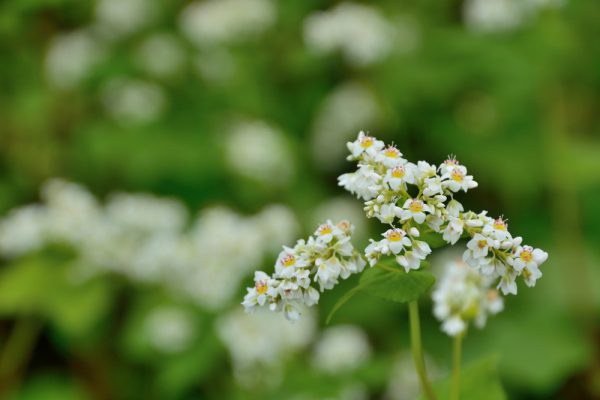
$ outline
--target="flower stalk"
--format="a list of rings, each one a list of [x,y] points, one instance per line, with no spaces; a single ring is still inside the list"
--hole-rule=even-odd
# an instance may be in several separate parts
[[[453,342],[453,359],[452,372],[451,391],[450,400],[459,400],[460,396],[460,385],[461,363],[462,340],[465,333],[460,333],[455,336]]]
[[[428,378],[422,349],[421,338],[420,322],[418,306],[418,302],[416,300],[409,302],[409,314],[411,338],[411,345],[414,363],[419,379],[422,390],[428,400],[435,400],[436,398]]]

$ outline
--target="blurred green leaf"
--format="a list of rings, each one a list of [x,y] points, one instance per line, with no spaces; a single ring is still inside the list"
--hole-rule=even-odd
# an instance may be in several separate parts
[[[493,356],[476,361],[463,368],[461,372],[460,395],[460,400],[504,400],[507,398],[500,381],[497,369],[497,357]],[[450,398],[451,379],[450,377],[438,382],[434,383],[434,390],[439,400]],[[418,400],[425,400],[425,397],[421,396]]]

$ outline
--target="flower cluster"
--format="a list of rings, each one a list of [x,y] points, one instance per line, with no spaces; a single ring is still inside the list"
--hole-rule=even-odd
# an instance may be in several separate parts
[[[329,221],[318,227],[314,235],[307,240],[299,240],[294,248],[284,247],[276,262],[274,274],[270,276],[262,271],[257,271],[254,278],[255,286],[249,288],[242,304],[248,312],[259,306],[268,305],[272,311],[283,311],[286,318],[290,320],[295,320],[299,319],[302,306],[311,306],[317,303],[320,297],[319,290],[322,292],[327,289],[331,289],[342,279],[346,279],[352,274],[361,272],[366,264],[360,253],[355,250],[351,242],[351,237],[354,227],[347,221],[342,221],[336,225]],[[312,285],[318,283],[319,291]]]
[[[415,164],[404,159],[402,153],[393,145],[387,146],[381,141],[360,131],[357,139],[347,145],[350,152],[348,159],[358,163],[358,170],[339,176],[339,185],[365,201],[365,210],[368,217],[375,217],[392,228],[383,233],[383,239],[378,241],[373,240],[364,252],[371,266],[375,265],[382,255],[393,256],[405,270],[418,269],[431,250],[426,242],[418,239],[422,233],[433,233],[441,235],[444,241],[453,245],[462,237],[470,237],[463,259],[483,275],[499,280],[498,286],[504,294],[517,292],[516,278],[521,275],[528,286],[533,286],[541,274],[539,267],[547,258],[547,253],[529,246],[522,246],[522,238],[512,236],[508,231],[506,221],[501,218],[493,219],[484,212],[477,214],[471,211],[465,211],[461,203],[454,199],[455,194],[461,191],[465,192],[476,187],[477,183],[455,157],[450,157],[437,167],[422,160]]]
[[[491,288],[493,281],[489,276],[484,276],[461,261],[451,261],[444,264],[445,270],[432,295],[434,306],[434,314],[442,323],[442,330],[452,336],[460,334],[466,330],[469,322],[473,321],[478,328],[483,328],[489,315],[500,313],[503,308],[503,300],[497,290]]]
[[[146,194],[113,194],[103,205],[84,187],[60,180],[51,180],[42,188],[42,203],[16,208],[0,220],[0,257],[11,259],[41,250],[46,246],[58,243],[67,245],[75,251],[75,274],[80,280],[109,272],[120,274],[133,281],[158,285],[193,301],[204,308],[213,310],[220,309],[227,305],[235,295],[248,272],[261,262],[266,254],[276,250],[272,244],[278,240],[292,240],[297,230],[297,222],[293,213],[283,206],[271,206],[255,216],[243,216],[223,207],[204,209],[191,225],[184,205],[173,199],[165,199]],[[234,236],[245,240],[230,240]]]

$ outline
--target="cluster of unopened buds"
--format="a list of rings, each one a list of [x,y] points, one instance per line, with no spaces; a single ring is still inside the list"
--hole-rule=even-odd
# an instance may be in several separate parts
[[[318,227],[315,233],[306,240],[299,240],[293,248],[284,247],[275,264],[275,270],[272,276],[260,271],[255,272],[254,287],[249,288],[242,304],[247,310],[251,310],[258,306],[267,306],[273,311],[282,311],[289,320],[297,320],[300,316],[302,306],[311,306],[317,303],[321,292],[332,288],[342,279],[347,279],[351,274],[360,273],[365,268],[366,263],[359,252],[355,250],[351,242],[351,237],[354,227],[347,221],[342,221],[337,224],[328,221]],[[315,287],[315,283],[319,285],[319,290]]]
[[[437,167],[424,161],[413,163],[406,160],[398,149],[360,131],[356,140],[347,144],[350,153],[348,160],[357,162],[358,169],[354,172],[339,176],[339,185],[363,200],[367,217],[376,218],[390,227],[382,234],[383,240],[371,240],[364,255],[370,266],[376,265],[383,256],[395,258],[396,262],[407,271],[422,269],[423,261],[432,252],[423,235],[439,235],[447,244],[453,245],[462,238],[469,239],[463,258],[464,262],[485,278],[486,286],[493,284],[505,295],[517,293],[516,280],[520,275],[528,286],[533,286],[542,274],[539,267],[547,258],[547,252],[522,244],[522,238],[511,236],[505,219],[488,217],[486,211],[479,213],[468,211],[453,197],[460,191],[466,192],[478,186],[465,167],[454,157],[450,157]],[[273,309],[283,309],[288,317],[296,317],[294,304],[300,302],[311,305],[318,301],[318,292],[310,287],[310,274],[314,275],[313,281],[320,283],[321,290],[333,288],[338,278],[362,271],[364,261],[353,249],[349,242],[351,229],[347,222],[339,226],[324,224],[308,242],[300,241],[294,249],[287,249],[280,255],[273,278],[257,271],[255,288],[251,288],[243,304],[248,308],[268,302]],[[294,265],[292,269],[286,268],[287,264]],[[320,271],[324,264],[327,271]],[[329,233],[322,236],[322,230]]]

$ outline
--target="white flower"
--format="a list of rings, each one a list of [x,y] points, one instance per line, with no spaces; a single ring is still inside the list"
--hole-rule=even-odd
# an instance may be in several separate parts
[[[153,82],[127,78],[114,78],[105,84],[101,94],[103,106],[109,115],[118,122],[124,124],[143,124],[155,121],[164,113],[167,106],[167,97],[162,87]]]
[[[443,184],[439,175],[434,177],[428,178],[424,180],[424,187],[423,194],[428,197],[432,197],[439,194],[442,194],[443,192],[442,186]]]
[[[147,317],[145,323],[145,327],[146,333],[151,344],[158,350],[164,353],[179,353],[185,350],[190,344],[193,339],[195,331],[191,316],[183,310],[175,307],[168,307],[164,306],[152,311]]]
[[[444,230],[443,235],[443,239],[447,242],[453,245],[459,240],[462,235],[464,228],[464,223],[462,219],[456,217],[448,216],[449,222]]]
[[[179,26],[184,35],[192,42],[198,46],[203,47],[213,46],[245,41],[249,39],[258,37],[275,23],[277,15],[276,2],[269,0],[209,0],[200,2],[196,1],[187,5],[182,12],[179,19]]]
[[[474,188],[478,186],[477,182],[474,181],[472,176],[467,174],[467,169],[463,166],[458,165],[453,168],[446,174],[442,176],[442,179],[446,179],[443,183],[444,188],[448,189],[452,192],[457,192],[462,189],[465,192],[470,189]]]
[[[365,252],[365,256],[368,261],[370,266],[373,267],[378,261],[383,251],[381,242],[370,239],[370,244],[366,247]]]
[[[339,50],[348,62],[356,66],[365,66],[381,60],[389,54],[393,47],[394,42],[393,38],[396,30],[376,9],[365,5],[350,3],[341,3],[330,10],[318,12],[309,16],[304,23],[304,40],[309,48],[318,53],[329,53]]]
[[[375,172],[371,166],[365,165],[361,165],[358,170],[354,173],[343,174],[338,178],[340,187],[341,186],[352,193],[365,200],[369,200],[377,197],[381,187],[381,176]]]
[[[489,238],[480,234],[475,234],[471,240],[467,244],[468,249],[465,253],[465,261],[467,259],[478,260],[487,256],[489,251],[494,245],[493,241]]]
[[[512,237],[508,231],[508,227],[506,221],[501,218],[496,218],[492,223],[484,225],[482,232],[483,234],[496,240],[504,241],[509,239]]]
[[[315,235],[317,241],[326,244],[331,242],[335,236],[339,237],[343,235],[342,231],[329,220],[326,223],[319,226],[314,235]]]
[[[421,200],[417,199],[407,199],[402,208],[401,216],[401,220],[404,221],[412,219],[419,224],[424,222],[426,217],[425,212],[431,212],[430,207]]]
[[[247,311],[253,310],[257,305],[261,306],[265,305],[269,297],[272,297],[276,295],[276,286],[278,282],[262,271],[256,271],[254,279],[255,283],[255,287],[246,289],[248,292],[244,299],[243,303],[242,303]]]
[[[316,369],[333,374],[340,374],[357,368],[367,362],[371,355],[372,351],[366,335],[360,328],[350,325],[339,325],[327,329],[322,333],[313,350],[312,363]]]
[[[71,89],[77,86],[87,78],[92,69],[102,61],[105,53],[104,44],[93,33],[86,30],[82,30],[60,34],[52,38],[46,55],[45,64],[45,70],[47,78],[51,84],[61,89]]]
[[[295,169],[295,163],[289,147],[285,139],[285,134],[279,129],[273,125],[261,120],[240,120],[231,125],[225,137],[225,153],[227,164],[239,175],[271,185],[283,185],[288,182]]]
[[[351,153],[351,157],[354,159],[359,158],[362,154],[366,154],[370,157],[375,158],[384,147],[384,143],[378,140],[373,137],[366,134],[362,131],[360,131],[357,139],[353,142],[348,142],[347,146]]]
[[[396,261],[404,268],[407,273],[412,269],[419,269],[420,265],[422,259],[417,252],[413,251],[407,251],[402,255],[396,256]]]
[[[452,337],[462,333],[467,329],[469,322],[473,321],[478,328],[483,328],[489,315],[499,313],[503,308],[503,302],[496,290],[489,288],[494,280],[482,276],[475,270],[460,261],[446,261],[443,265],[443,274],[439,279],[433,292],[432,297],[434,304],[434,314],[438,320],[442,321],[442,330]]]
[[[410,170],[409,171],[409,166],[401,165],[390,169],[388,169],[384,178],[384,183],[388,185],[392,190],[396,191],[403,190],[406,183],[414,184],[414,177]]]
[[[402,209],[394,204],[384,204],[380,206],[379,211],[374,215],[382,222],[388,224],[392,223],[397,216],[401,213]]]
[[[519,246],[515,253],[513,265],[514,269],[518,272],[521,272],[525,267],[531,271],[535,269],[544,262],[545,262],[549,254],[539,249],[534,249],[530,246]]]
[[[401,229],[390,229],[382,235],[386,238],[380,242],[382,247],[390,250],[392,254],[396,255],[403,251],[406,247],[410,247],[411,243],[410,239],[406,236],[406,232]]]
[[[424,161],[418,161],[418,162],[414,171],[415,180],[421,182],[425,180],[426,178],[435,177],[437,174],[435,165],[432,165]]]
[[[402,157],[402,153],[394,146],[389,146],[375,155],[375,162],[379,162],[388,168],[395,168],[400,166],[406,162]]]
[[[317,259],[315,264],[316,264],[317,269],[314,280],[320,284],[321,292],[325,289],[331,289],[338,282],[337,279],[339,277],[341,270],[341,264],[339,260],[335,257],[331,257],[327,260]]]

